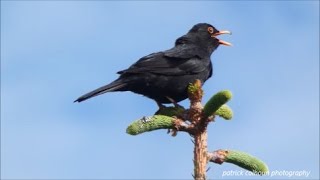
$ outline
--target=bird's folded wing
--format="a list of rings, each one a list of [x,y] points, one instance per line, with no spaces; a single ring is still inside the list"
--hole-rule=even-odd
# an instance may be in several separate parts
[[[208,65],[206,62],[201,60],[198,56],[194,55],[193,57],[183,58],[172,57],[167,55],[165,50],[165,52],[160,52],[151,54],[142,58],[134,64],[127,69],[122,71],[119,71],[118,74],[132,74],[149,73],[167,75],[175,76],[191,74],[195,74],[200,72],[205,71]]]

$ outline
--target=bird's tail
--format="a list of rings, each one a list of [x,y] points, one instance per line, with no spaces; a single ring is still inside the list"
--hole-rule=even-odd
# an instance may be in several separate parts
[[[122,81],[118,79],[107,85],[101,87],[86,94],[85,94],[74,101],[75,102],[81,102],[93,97],[100,95],[107,92],[120,91],[123,87],[127,86],[127,83],[123,82]]]

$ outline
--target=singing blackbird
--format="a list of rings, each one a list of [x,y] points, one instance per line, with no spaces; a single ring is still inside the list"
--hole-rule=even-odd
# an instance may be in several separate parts
[[[223,34],[231,34],[230,31],[219,31],[211,25],[206,23],[200,23],[193,26],[189,32],[176,40],[174,47],[168,50],[150,54],[141,58],[127,69],[117,72],[121,75],[119,78],[107,85],[103,86],[80,97],[73,102],[80,102],[107,92],[122,91],[131,91],[135,93],[140,94],[155,100],[160,107],[164,104],[171,103],[178,104],[176,103],[188,98],[187,89],[188,85],[198,79],[204,83],[212,74],[212,66],[210,57],[213,52],[220,44],[230,46],[230,43],[217,39],[217,36]]]

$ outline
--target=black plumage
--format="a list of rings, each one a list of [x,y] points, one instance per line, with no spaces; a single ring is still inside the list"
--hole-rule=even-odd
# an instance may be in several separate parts
[[[131,91],[148,97],[155,100],[160,105],[164,103],[175,103],[183,100],[187,98],[187,86],[191,83],[198,79],[204,83],[212,74],[212,66],[210,57],[213,52],[220,44],[227,45],[232,45],[215,37],[221,34],[230,34],[230,31],[219,31],[211,25],[206,23],[200,23],[192,27],[192,28],[187,34],[177,39],[174,47],[168,50],[150,54],[141,58],[135,63],[125,70],[119,71],[120,77],[109,84],[101,87],[78,98],[75,102],[80,102],[107,92],[120,91]]]

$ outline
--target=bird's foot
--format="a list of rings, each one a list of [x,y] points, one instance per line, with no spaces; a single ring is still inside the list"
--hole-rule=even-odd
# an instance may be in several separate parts
[[[163,115],[171,117],[175,116],[180,118],[180,116],[181,118],[183,113],[184,115],[185,110],[183,106],[181,106],[176,103],[176,105],[174,106],[168,106],[170,107],[165,106],[158,102],[157,103],[159,108],[155,113],[155,115]]]
[[[156,102],[158,106],[159,109],[155,112],[155,115],[162,114],[163,110],[164,112],[167,107],[162,104],[158,102]]]

